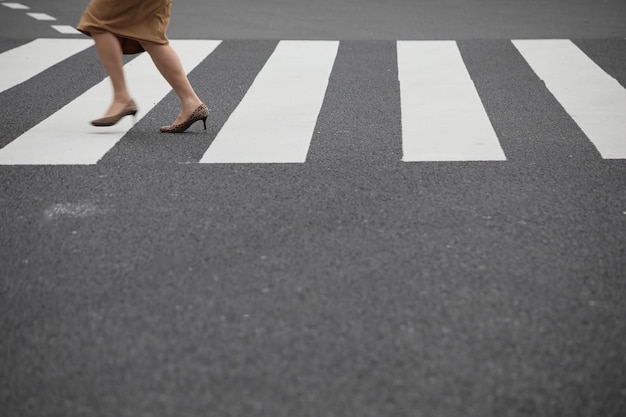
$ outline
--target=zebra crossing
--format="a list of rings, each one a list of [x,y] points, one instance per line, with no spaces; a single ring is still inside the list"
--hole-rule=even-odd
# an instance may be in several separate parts
[[[306,163],[314,142],[318,118],[325,105],[341,42],[284,40],[278,42],[240,101],[221,126],[216,127],[217,135],[207,137],[205,153],[194,162],[201,164],[236,163]],[[456,41],[398,41],[390,44],[397,52],[396,68],[399,90],[402,162],[439,161],[507,161],[507,155],[471,74]],[[626,159],[626,88],[592,60],[570,40],[556,40],[512,40],[512,44],[604,159]],[[135,126],[128,117],[114,127],[104,129],[74,122],[78,114],[89,120],[87,109],[101,109],[110,93],[108,80],[104,79],[24,131],[18,132],[0,150],[0,165],[95,165],[114,149],[123,153],[124,138]],[[0,95],[19,85],[27,87],[32,78],[92,46],[89,39],[36,39],[0,54]],[[136,122],[162,103],[171,90],[158,73],[146,53],[129,61],[125,66],[126,75],[140,109]],[[204,64],[224,43],[218,40],[173,40],[174,45],[188,74]]]

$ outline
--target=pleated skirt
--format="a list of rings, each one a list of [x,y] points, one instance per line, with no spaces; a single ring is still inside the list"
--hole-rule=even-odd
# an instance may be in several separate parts
[[[169,23],[172,0],[91,0],[84,12],[77,26],[78,30],[87,35],[91,36],[92,32],[109,32],[115,35],[121,43],[123,54],[133,54],[143,52],[143,48],[138,41],[146,41],[159,44],[165,44],[169,43],[166,33]]]

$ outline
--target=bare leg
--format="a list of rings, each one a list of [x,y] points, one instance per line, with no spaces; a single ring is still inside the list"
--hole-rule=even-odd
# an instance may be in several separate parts
[[[96,49],[103,67],[109,76],[112,83],[113,91],[113,102],[106,113],[105,118],[122,112],[131,99],[127,89],[123,69],[122,51],[119,42],[115,36],[108,32],[92,32],[92,36],[95,42]]]
[[[169,44],[163,45],[147,42],[141,42],[142,46],[150,55],[157,68],[176,93],[181,103],[182,108],[181,112],[173,124],[181,123],[187,119],[202,102],[196,94],[191,85],[186,75],[179,57],[175,51]]]

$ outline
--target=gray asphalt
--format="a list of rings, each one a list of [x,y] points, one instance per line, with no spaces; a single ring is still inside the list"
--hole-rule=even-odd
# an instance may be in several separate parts
[[[626,6],[623,0],[365,0],[317,0],[313,1],[293,0],[176,0],[169,35],[174,38],[225,39],[330,39],[353,40],[446,39],[485,39],[562,38],[582,37],[589,38],[624,37],[624,17]],[[29,0],[22,3],[29,4],[34,11],[43,11],[59,19],[59,24],[76,24],[88,0],[45,1],[41,0]],[[28,21],[0,15],[0,32],[16,36],[30,36],[35,31],[43,31],[49,36],[59,36],[49,28],[33,29]]]
[[[167,96],[96,166],[0,167],[0,416],[588,416],[619,417],[626,413],[626,160],[604,160],[511,45],[509,38],[569,37],[601,67],[626,87],[626,8],[623,2],[568,1],[540,2],[461,2],[347,1],[305,3],[271,1],[175,2],[170,37],[226,39],[189,77],[213,109],[206,133],[198,127],[177,138],[161,136],[155,129],[177,112],[175,96]],[[308,157],[305,164],[198,165],[197,161],[245,93],[280,38],[342,39]],[[507,157],[507,161],[402,163],[395,39],[455,39]],[[0,95],[1,147],[104,77],[92,48]],[[0,52],[39,36],[58,36],[41,23],[4,8],[0,10]],[[86,1],[45,2],[29,2],[68,25],[79,16]]]

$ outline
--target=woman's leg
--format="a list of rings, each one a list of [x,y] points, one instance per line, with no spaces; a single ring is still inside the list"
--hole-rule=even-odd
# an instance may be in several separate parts
[[[113,102],[106,113],[105,117],[113,116],[123,111],[131,99],[126,84],[123,69],[123,63],[121,46],[116,36],[108,32],[92,32],[92,36],[95,42],[96,49],[103,67],[109,76],[112,83],[113,91]]]
[[[181,112],[172,124],[178,124],[184,122],[202,103],[190,84],[178,55],[172,47],[168,44],[164,45],[141,41],[141,45],[150,55],[157,68],[176,93],[181,103],[182,108]]]

